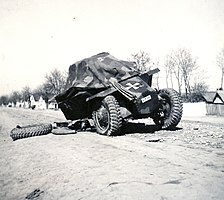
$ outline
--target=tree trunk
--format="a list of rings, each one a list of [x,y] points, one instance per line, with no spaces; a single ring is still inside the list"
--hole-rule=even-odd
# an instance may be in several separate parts
[[[185,88],[185,94],[187,98],[188,96],[188,91],[189,93],[188,88],[187,80],[184,80]]]
[[[188,95],[188,90],[186,86],[185,87],[185,92],[186,98]]]
[[[173,90],[173,79],[172,72],[170,76],[171,76],[171,87]]]
[[[178,81],[178,87],[179,93],[181,96],[181,84],[179,80]]]
[[[219,89],[223,89],[223,84],[224,72],[222,72],[221,81],[221,88]]]
[[[166,87],[168,88],[169,87],[168,84],[168,75],[166,73]]]

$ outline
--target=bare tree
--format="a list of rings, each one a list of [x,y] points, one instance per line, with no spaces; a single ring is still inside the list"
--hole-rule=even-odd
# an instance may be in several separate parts
[[[9,97],[6,95],[4,95],[0,97],[0,107],[2,105],[6,106],[9,102]]]
[[[14,106],[16,106],[16,102],[20,101],[22,98],[22,97],[21,93],[17,91],[13,91],[10,96],[10,101],[14,103]]]
[[[31,106],[31,103],[30,98],[31,94],[31,90],[29,86],[26,86],[22,89],[21,94],[23,101],[27,101],[30,109]]]
[[[131,56],[132,58],[130,59],[134,60],[137,66],[137,70],[145,72],[144,71],[150,70],[152,66],[151,63],[151,59],[149,54],[143,51],[139,51],[138,53],[131,54]]]
[[[176,78],[178,87],[178,91],[181,95],[181,90],[182,86],[183,78],[182,79],[181,69],[178,64],[177,62],[177,58],[175,54],[176,53],[173,53],[169,55],[168,54],[167,59],[165,65],[167,73],[167,78],[170,77],[171,82],[172,86],[173,89],[173,74],[175,78]],[[167,84],[168,84],[168,80],[167,79]]]
[[[223,85],[224,75],[224,49],[223,47],[217,56],[217,65],[220,67],[221,71],[221,85],[220,89],[223,89]]]
[[[56,95],[64,91],[66,83],[67,77],[65,73],[63,73],[56,69],[54,69],[54,70],[45,76],[46,80],[44,84],[44,90],[46,90],[45,92],[49,94]]]
[[[155,87],[159,89],[159,73],[157,73],[153,75],[154,78],[156,83]],[[154,61],[153,61],[151,66],[154,68],[159,68],[159,59],[154,59]]]
[[[171,73],[171,78],[173,73],[178,83],[179,94],[180,92],[181,94],[181,89],[184,81],[185,92],[186,96],[191,92],[190,82],[193,71],[197,69],[197,65],[196,63],[197,59],[192,57],[191,53],[187,50],[183,48],[182,49],[178,49],[178,50],[171,54],[167,57],[166,66],[168,69],[170,75]]]
[[[193,58],[190,52],[185,49],[180,49],[178,54],[177,54],[179,57],[179,64],[181,68],[183,79],[184,79],[185,89],[186,97],[188,93],[191,93],[190,80],[191,80],[192,72],[196,70],[198,66],[197,65],[197,58]]]
[[[35,95],[42,96],[47,104],[48,101],[49,99],[50,98],[52,97],[52,94],[48,93],[47,89],[44,87],[47,85],[43,84],[41,85],[35,89],[33,91],[34,96]]]
[[[190,102],[195,102],[204,101],[204,99],[203,94],[208,91],[208,86],[204,81],[196,80],[195,81],[192,87],[191,88],[192,92],[189,100],[189,97],[188,100],[192,101]]]
[[[30,99],[31,92],[31,88],[29,86],[25,86],[22,90],[21,92],[22,98],[24,101],[29,101]]]
[[[174,61],[173,63],[171,57],[169,54],[166,58],[165,65],[164,64],[166,76],[166,87],[169,88],[169,81],[170,79],[171,87],[171,88],[175,87],[173,85],[173,74],[172,70],[174,67]]]
[[[207,84],[203,81],[199,82],[194,82],[194,85],[192,87],[192,92],[195,93],[199,93],[203,94],[208,91],[208,87],[209,88]]]

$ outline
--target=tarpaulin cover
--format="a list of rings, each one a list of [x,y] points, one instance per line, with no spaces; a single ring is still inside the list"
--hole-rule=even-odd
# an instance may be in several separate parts
[[[73,87],[78,88],[82,88],[89,89],[94,88],[98,89],[101,88],[105,88],[109,86],[110,82],[116,80],[116,81],[120,81],[130,77],[136,74],[137,72],[135,63],[116,59],[116,58],[112,56],[108,53],[104,52],[82,60],[70,66],[69,70],[69,74],[67,82],[67,88]]]

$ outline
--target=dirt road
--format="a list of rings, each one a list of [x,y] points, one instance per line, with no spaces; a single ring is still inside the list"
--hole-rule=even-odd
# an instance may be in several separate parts
[[[25,125],[46,122],[61,121],[65,120],[61,111],[40,111],[10,108],[0,108],[0,199],[44,199],[48,200],[63,199],[87,199],[92,200],[113,199],[148,199],[158,200],[181,199],[223,199],[224,195],[224,123],[206,123],[183,120],[175,131],[156,131],[152,124],[134,123],[129,123],[126,127],[125,135],[117,137],[108,137],[99,135],[93,132],[81,132],[71,135],[48,135],[18,140],[13,142],[9,136],[10,130],[18,124]]]

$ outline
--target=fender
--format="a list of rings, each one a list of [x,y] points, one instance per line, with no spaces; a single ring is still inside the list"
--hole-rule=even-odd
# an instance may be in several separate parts
[[[156,69],[150,70],[149,71],[144,73],[140,75],[141,79],[145,81],[151,88],[152,84],[152,78],[153,74],[158,73],[160,71],[157,67]]]
[[[107,96],[115,92],[116,91],[118,91],[113,87],[109,87],[107,90],[103,91],[100,92],[90,97],[86,98],[86,102],[88,102],[93,99],[96,98],[102,98]]]

